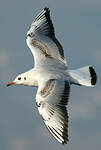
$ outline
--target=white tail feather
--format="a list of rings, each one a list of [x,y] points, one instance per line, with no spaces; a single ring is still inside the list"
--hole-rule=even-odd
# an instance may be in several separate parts
[[[91,66],[87,66],[77,69],[73,70],[69,70],[69,74],[71,78],[71,84],[81,85],[93,87],[96,83],[97,81],[97,76],[95,71],[93,67]]]

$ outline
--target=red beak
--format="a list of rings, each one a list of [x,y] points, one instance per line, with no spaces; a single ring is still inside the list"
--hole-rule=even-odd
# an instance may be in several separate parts
[[[7,84],[7,87],[13,85],[17,83],[15,82],[9,82],[11,83]]]

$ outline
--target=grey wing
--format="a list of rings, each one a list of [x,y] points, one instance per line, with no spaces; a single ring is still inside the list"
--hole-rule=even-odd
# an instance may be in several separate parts
[[[39,88],[36,96],[36,100],[39,112],[42,117],[44,122],[46,126],[50,132],[55,138],[57,140],[62,144],[66,144],[69,139],[68,138],[68,114],[66,106],[67,105],[70,91],[70,85],[68,81],[64,81],[54,80],[50,79],[52,80],[47,81],[42,88]]]
[[[64,55],[64,51],[61,45],[57,39],[56,40],[53,24],[50,17],[50,12],[49,8],[44,8],[40,13],[34,20],[30,26],[30,28],[27,34],[27,38],[28,37],[31,39],[26,41],[28,45],[31,49],[32,51],[32,47],[37,48],[39,49],[42,54],[48,58],[59,60],[61,62],[66,66],[67,66],[66,61]],[[33,51],[32,53],[34,54]]]

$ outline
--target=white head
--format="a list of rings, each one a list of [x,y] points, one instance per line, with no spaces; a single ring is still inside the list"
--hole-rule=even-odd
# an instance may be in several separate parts
[[[21,84],[26,85],[27,83],[27,77],[26,73],[24,73],[19,75],[14,79],[15,80],[6,85],[9,86],[16,84]]]

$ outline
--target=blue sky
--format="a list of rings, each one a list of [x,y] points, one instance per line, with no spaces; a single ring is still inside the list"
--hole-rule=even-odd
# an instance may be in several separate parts
[[[0,149],[5,150],[31,150],[35,149],[41,150],[45,149],[52,150],[50,149],[62,150],[60,149],[69,150],[93,150],[101,148],[101,92],[100,79],[101,73],[100,69],[101,63],[101,0],[67,0],[69,1],[47,0],[31,0],[27,1],[23,0],[7,0],[1,0],[0,3]],[[35,16],[46,6],[50,8],[51,12],[51,16],[53,21],[56,33],[56,36],[63,46],[68,64],[71,69],[93,64],[95,68],[98,75],[98,82],[96,87],[92,88],[72,86],[71,90],[71,94],[68,107],[69,113],[69,135],[70,139],[69,143],[65,146],[61,145],[52,138],[44,126],[35,104],[35,94],[37,89],[31,87],[19,86],[14,86],[9,88],[5,87],[8,82],[13,80],[18,74],[24,72],[33,67],[33,58],[27,46],[25,39],[28,28]]]

